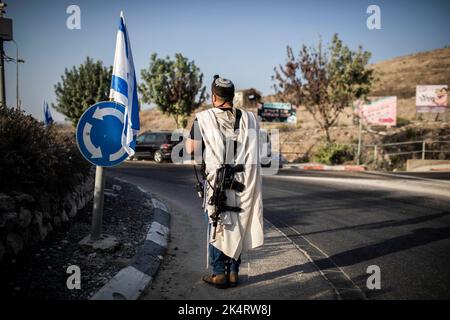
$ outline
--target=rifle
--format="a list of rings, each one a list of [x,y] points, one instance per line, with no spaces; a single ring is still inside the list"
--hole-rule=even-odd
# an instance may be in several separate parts
[[[217,169],[214,183],[213,188],[213,194],[209,200],[208,204],[214,207],[214,211],[210,215],[214,229],[213,235],[213,239],[217,238],[216,237],[216,233],[218,222],[220,218],[221,213],[228,211],[235,212],[241,212],[242,208],[227,206],[226,203],[227,198],[225,190],[229,189],[234,190],[238,192],[242,192],[245,188],[244,184],[235,181],[234,174],[244,171],[244,165],[236,165],[224,164],[219,168]]]

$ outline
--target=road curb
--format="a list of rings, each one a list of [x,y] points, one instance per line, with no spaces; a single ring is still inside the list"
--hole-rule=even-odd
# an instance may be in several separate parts
[[[168,244],[170,233],[170,213],[166,205],[152,194],[137,186],[140,191],[150,196],[152,200],[153,208],[153,220],[150,224],[145,241],[137,250],[137,252],[131,261],[130,265],[122,269],[107,283],[96,293],[89,300],[137,300],[141,295],[151,284],[167,251]],[[116,178],[118,180],[122,182],[131,183],[128,181]]]
[[[360,165],[334,165],[336,166],[319,164],[309,163],[305,163],[307,164],[292,164],[286,165],[286,168],[291,168],[300,170],[315,171],[347,171],[358,172],[367,171],[367,167]]]

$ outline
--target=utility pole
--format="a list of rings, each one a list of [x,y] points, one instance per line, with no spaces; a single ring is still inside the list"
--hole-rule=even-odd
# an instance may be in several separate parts
[[[0,108],[5,108],[6,106],[5,83],[4,62],[4,52],[3,39],[0,39]]]
[[[5,108],[6,106],[5,82],[4,61],[4,47],[3,42],[4,40],[2,35],[0,38],[0,108]],[[0,0],[0,19],[3,19],[4,9],[7,6]]]
[[[14,40],[12,40],[16,47],[16,107],[20,112],[20,104],[19,85],[19,64],[21,63],[25,63],[25,60],[19,58],[19,47],[16,41]]]
[[[4,41],[9,41],[13,40],[13,28],[12,19],[4,18],[3,16],[5,12],[4,10],[7,5],[0,0],[0,108],[6,108],[6,102],[5,81],[4,58]]]

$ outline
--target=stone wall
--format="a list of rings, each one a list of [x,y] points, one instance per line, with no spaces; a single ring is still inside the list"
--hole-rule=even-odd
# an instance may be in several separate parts
[[[39,198],[35,198],[30,195],[22,193],[0,194],[0,263],[5,257],[18,255],[25,247],[34,245],[45,239],[50,232],[68,222],[77,215],[78,210],[82,209],[93,198],[94,180],[93,175],[91,174],[84,178],[82,183],[73,189],[75,190],[66,194],[64,197],[58,198],[50,194],[42,194]]]

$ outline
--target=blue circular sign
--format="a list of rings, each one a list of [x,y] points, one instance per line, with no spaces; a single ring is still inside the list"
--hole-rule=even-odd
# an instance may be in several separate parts
[[[122,145],[122,134],[124,127],[125,106],[119,103],[110,101],[100,102],[87,109],[81,117],[78,123],[76,133],[77,142],[80,152],[88,161],[97,166],[106,167],[116,166],[125,160],[128,156],[128,154]]]

